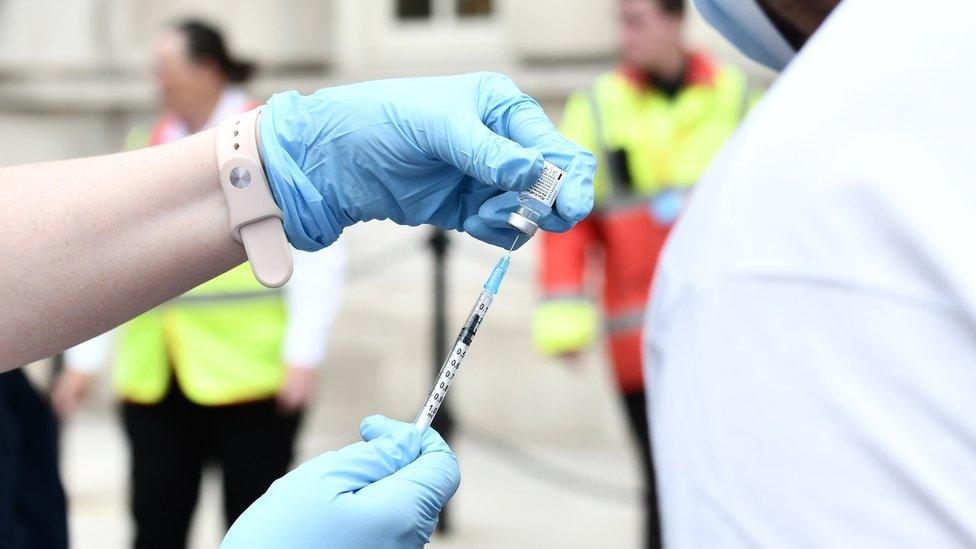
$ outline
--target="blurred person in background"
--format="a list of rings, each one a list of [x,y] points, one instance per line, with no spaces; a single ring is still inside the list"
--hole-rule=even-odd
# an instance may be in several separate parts
[[[32,385],[21,369],[0,374],[0,547],[7,549],[66,549],[68,545],[67,522],[65,498],[58,470],[58,437],[56,420],[48,403]]]
[[[95,338],[66,352],[66,366],[54,385],[51,402],[62,417],[70,416],[88,392],[94,372],[107,362],[115,342],[115,388],[121,399],[125,429],[131,453],[131,509],[136,525],[135,548],[171,548],[184,547],[205,464],[213,458],[222,468],[224,517],[227,527],[278,478],[288,472],[301,415],[313,391],[316,367],[324,360],[328,330],[338,308],[344,261],[342,246],[333,246],[317,254],[294,251],[295,275],[284,289],[268,289],[256,281],[247,262],[124,325],[116,333]],[[215,126],[224,118],[256,107],[239,86],[251,76],[253,65],[231,58],[217,29],[198,21],[185,21],[162,32],[153,45],[155,82],[165,113],[153,127],[148,143],[133,142],[138,130],[129,135],[127,146],[160,145]]]
[[[618,0],[621,67],[600,77],[590,89],[578,91],[569,98],[561,128],[567,137],[598,153],[599,167],[595,181],[595,213],[568,232],[542,234],[540,273],[543,300],[534,323],[534,340],[542,353],[572,359],[592,343],[598,332],[598,315],[588,274],[597,267],[601,270],[603,316],[617,386],[631,431],[637,440],[646,494],[646,546],[661,546],[653,464],[650,447],[641,354],[643,317],[658,256],[687,195],[715,155],[737,127],[754,96],[743,73],[729,66],[721,66],[704,54],[691,51],[683,38],[685,8],[683,0]]]

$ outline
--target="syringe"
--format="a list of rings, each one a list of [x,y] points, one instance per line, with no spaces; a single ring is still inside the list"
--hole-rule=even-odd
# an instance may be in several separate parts
[[[492,271],[465,322],[450,353],[445,360],[423,406],[420,410],[414,423],[416,427],[422,431],[429,427],[445,398],[459,370],[468,349],[496,295],[510,263],[511,257],[510,253],[500,259]]]
[[[494,298],[498,293],[501,282],[509,266],[511,255],[520,238],[516,236],[509,253],[500,259],[492,271],[460,332],[450,353],[445,360],[422,408],[416,417],[415,426],[422,431],[430,426],[455,378],[467,351]],[[508,217],[508,224],[529,237],[533,236],[538,228],[538,220],[550,212],[563,181],[564,171],[547,161],[545,161],[542,173],[537,181],[519,194],[519,208]]]

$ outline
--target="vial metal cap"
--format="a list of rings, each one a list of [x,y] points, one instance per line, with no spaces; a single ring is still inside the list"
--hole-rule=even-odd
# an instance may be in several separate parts
[[[538,229],[538,225],[534,222],[517,212],[513,212],[509,216],[507,221],[509,225],[521,232],[531,237],[535,234]]]

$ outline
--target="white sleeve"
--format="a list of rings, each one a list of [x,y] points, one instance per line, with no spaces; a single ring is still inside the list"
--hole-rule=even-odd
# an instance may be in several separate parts
[[[114,333],[110,331],[70,348],[64,352],[65,367],[89,375],[97,373],[106,365],[110,358],[114,339]]]
[[[325,249],[312,253],[295,250],[293,254],[294,264],[294,273],[290,282],[284,288],[284,297],[287,310],[287,325],[283,353],[283,362],[290,367],[316,368],[324,359],[327,349],[329,330],[340,308],[346,258],[344,248],[338,241]]]

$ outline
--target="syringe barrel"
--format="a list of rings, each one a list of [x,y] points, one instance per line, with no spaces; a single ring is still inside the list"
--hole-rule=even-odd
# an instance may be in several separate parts
[[[420,410],[414,422],[415,426],[422,431],[429,427],[433,419],[436,415],[459,370],[468,349],[495,297],[489,290],[483,290],[480,294],[459,333],[450,353],[445,360],[423,406]]]

